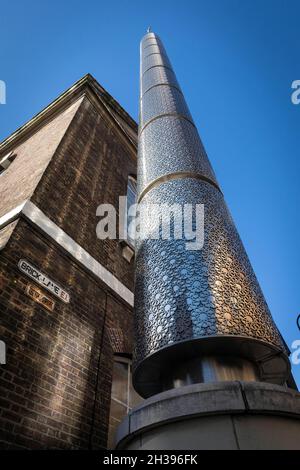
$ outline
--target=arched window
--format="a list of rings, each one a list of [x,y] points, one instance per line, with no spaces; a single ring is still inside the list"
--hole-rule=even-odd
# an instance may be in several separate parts
[[[113,369],[111,397],[110,414],[109,425],[108,444],[108,448],[111,449],[114,447],[114,439],[117,428],[123,419],[129,412],[132,408],[142,401],[142,398],[134,391],[132,384],[132,372],[131,359],[120,355],[115,356]]]

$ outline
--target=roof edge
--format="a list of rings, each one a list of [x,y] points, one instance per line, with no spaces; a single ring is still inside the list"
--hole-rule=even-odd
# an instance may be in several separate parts
[[[0,143],[0,152],[7,150],[9,151],[16,143],[18,143],[42,123],[46,119],[52,117],[60,109],[65,105],[73,98],[77,99],[84,94],[87,88],[89,88],[107,104],[126,122],[133,131],[137,132],[138,126],[136,122],[121,106],[98,82],[89,72],[80,79],[39,112],[28,121],[7,137]]]

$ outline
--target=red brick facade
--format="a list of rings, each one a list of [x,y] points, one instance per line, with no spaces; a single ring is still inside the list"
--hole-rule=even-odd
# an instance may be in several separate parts
[[[0,339],[6,343],[7,351],[6,364],[0,366],[1,407],[0,414],[0,448],[29,449],[97,449],[106,448],[111,388],[113,352],[131,354],[132,307],[108,285],[62,247],[59,243],[20,213],[14,221],[2,227],[0,234]],[[121,246],[117,240],[97,240],[95,231],[97,222],[96,209],[100,203],[111,203],[118,207],[118,197],[126,194],[128,175],[136,173],[136,125],[111,97],[91,77],[87,76],[0,146],[0,157],[12,149],[18,156],[0,178],[0,217],[5,215],[28,198],[47,217],[131,291],[133,290],[133,264],[123,259]],[[70,302],[66,303],[21,272],[18,266],[19,259],[25,259],[70,294]],[[35,287],[55,303],[53,312],[31,298],[25,291],[28,285]]]

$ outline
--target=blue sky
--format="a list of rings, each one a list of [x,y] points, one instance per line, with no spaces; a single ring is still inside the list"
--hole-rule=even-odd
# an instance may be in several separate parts
[[[133,117],[137,118],[138,108],[139,42],[149,24],[163,40],[240,233],[275,320],[289,346],[300,334],[296,326],[296,317],[300,312],[299,265],[299,145],[300,105],[296,106],[291,103],[291,82],[300,78],[300,34],[300,3],[295,0],[209,0],[93,1],[15,1],[1,4],[0,53],[0,79],[7,83],[7,104],[0,106],[0,140],[4,138],[40,110],[88,71],[106,88]],[[294,367],[294,373],[300,386],[300,365]]]

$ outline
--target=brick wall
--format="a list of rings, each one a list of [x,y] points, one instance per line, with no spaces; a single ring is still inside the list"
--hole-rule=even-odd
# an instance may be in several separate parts
[[[21,216],[17,221],[0,233],[3,248],[0,252],[0,338],[7,344],[7,364],[0,366],[1,405],[0,410],[0,448],[40,449],[47,448],[71,449],[106,448],[113,359],[113,352],[132,353],[132,309],[96,277],[82,267],[60,247]],[[136,172],[135,153],[120,135],[116,125],[99,106],[85,95],[68,107],[16,148],[18,156],[1,178],[0,216],[29,197],[53,221],[129,288],[133,289],[133,263],[129,264],[122,256],[120,244],[117,240],[96,240],[96,207],[103,202],[118,205],[118,196],[126,194],[127,176]],[[36,302],[25,291],[28,285],[38,286],[18,269],[19,259],[25,259],[70,293],[70,304],[65,303],[43,288],[39,287],[55,304],[53,312]]]
[[[109,328],[120,328],[124,338],[131,331],[132,310],[105,289],[101,282],[91,276],[25,221],[20,220],[0,258],[1,293],[0,298],[1,319],[0,336],[7,344],[7,364],[0,367],[1,406],[0,417],[0,447],[5,448],[91,448],[105,448],[107,436],[113,351],[109,336]],[[28,260],[70,293],[70,303],[66,304],[50,293],[45,291],[55,302],[54,312],[50,312],[30,298],[25,292],[26,285],[35,283],[18,270],[17,264],[20,258]],[[130,352],[131,344],[127,341],[125,352]]]
[[[127,179],[129,174],[136,174],[136,156],[129,151],[118,136],[115,123],[110,123],[100,110],[86,97],[83,101],[49,165],[33,195],[32,200],[44,213],[129,288],[133,290],[133,263],[129,264],[122,256],[120,244],[115,240],[97,240],[96,235],[96,227],[100,217],[96,217],[96,210],[99,204],[105,203],[112,204],[118,209],[120,195],[126,195],[127,189]]]
[[[17,155],[17,157],[5,172],[1,174],[0,183],[0,217],[16,207],[31,196],[59,144],[78,108],[82,99],[80,99],[46,123],[25,141],[15,146],[13,150]],[[0,157],[1,159],[7,152],[2,150]]]

